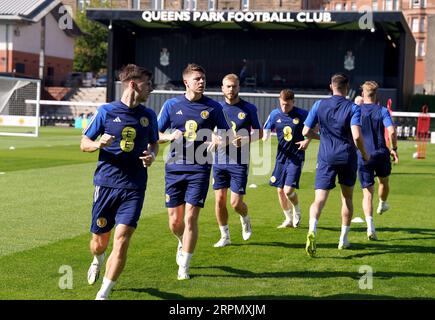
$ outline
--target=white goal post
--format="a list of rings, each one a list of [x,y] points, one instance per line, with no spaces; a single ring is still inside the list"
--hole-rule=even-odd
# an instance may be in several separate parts
[[[0,76],[0,136],[17,136],[38,137],[39,133],[40,119],[40,104],[41,82],[39,79],[31,79]],[[33,104],[26,103],[26,100],[36,100]]]

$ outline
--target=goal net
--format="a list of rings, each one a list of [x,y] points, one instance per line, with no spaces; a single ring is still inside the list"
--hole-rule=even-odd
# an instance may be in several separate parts
[[[0,77],[0,135],[15,136],[26,136],[37,137],[39,129],[40,97],[40,80],[9,77]],[[33,100],[34,102],[28,104],[25,100]]]

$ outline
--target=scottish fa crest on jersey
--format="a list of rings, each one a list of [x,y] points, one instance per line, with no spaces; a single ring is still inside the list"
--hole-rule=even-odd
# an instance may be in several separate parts
[[[140,123],[143,127],[147,127],[149,125],[149,121],[147,117],[144,117],[140,118]]]
[[[167,202],[171,201],[170,200],[170,196],[167,194],[166,193],[165,200]]]
[[[101,228],[104,228],[107,224],[107,219],[103,217],[99,218],[98,218],[96,222],[97,226]]]
[[[246,113],[242,112],[239,112],[238,114],[238,118],[241,120],[245,119],[246,117]]]
[[[276,181],[276,177],[274,176],[273,176],[270,178],[270,182],[273,183],[277,182]]]
[[[295,125],[299,124],[300,121],[299,118],[295,118],[294,117],[293,122]]]
[[[206,111],[202,111],[201,114],[200,113],[202,119],[207,119],[209,116],[209,112],[205,110]]]

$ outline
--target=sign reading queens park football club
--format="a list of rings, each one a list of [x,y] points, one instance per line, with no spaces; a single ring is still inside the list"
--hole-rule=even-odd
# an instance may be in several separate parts
[[[312,12],[308,11],[294,12],[251,12],[237,11],[217,12],[213,11],[209,12],[201,11],[144,11],[142,14],[142,18],[147,22],[175,22],[179,21],[190,22],[257,22],[261,23],[274,22],[294,22],[309,23],[313,22],[318,23],[331,23],[331,12]]]

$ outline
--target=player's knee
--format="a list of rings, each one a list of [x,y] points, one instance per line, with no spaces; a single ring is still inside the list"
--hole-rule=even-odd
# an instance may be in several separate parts
[[[169,227],[171,231],[176,230],[180,228],[182,224],[182,220],[173,218],[174,219],[169,219]]]
[[[91,241],[90,248],[91,246],[91,251],[96,254],[99,255],[105,252],[106,249],[108,245],[108,241],[106,241],[106,239],[99,237],[97,238],[93,238]]]
[[[189,229],[191,229],[195,226],[197,225],[198,220],[197,216],[193,215],[186,215],[185,220],[186,227]]]

